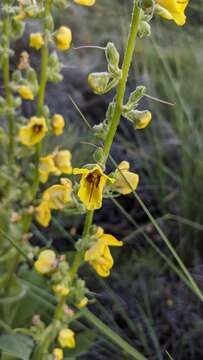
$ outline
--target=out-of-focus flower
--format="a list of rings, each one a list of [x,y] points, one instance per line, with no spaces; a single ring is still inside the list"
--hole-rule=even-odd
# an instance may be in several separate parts
[[[25,51],[23,51],[20,55],[20,60],[18,65],[18,69],[21,70],[22,70],[26,69],[29,65],[29,54]]]
[[[73,174],[78,175],[76,174],[81,174],[82,176],[80,182],[80,186],[79,190],[78,195],[80,199],[88,210],[93,210],[101,208],[102,204],[103,192],[104,187],[107,181],[107,180],[112,181],[114,181],[106,175],[104,173],[100,166],[96,164],[92,169],[82,168],[77,168],[73,169]]]
[[[61,26],[56,32],[55,37],[55,41],[56,45],[59,50],[64,51],[70,48],[70,47],[72,40],[72,33],[69,27]]]
[[[68,150],[60,150],[62,151],[57,151],[54,155],[54,162],[56,169],[55,173],[56,175],[67,174],[71,174],[72,172],[72,168],[71,161],[72,155],[70,151]]]
[[[30,35],[29,42],[29,46],[36,49],[36,50],[40,50],[44,45],[44,40],[42,35],[39,31],[38,33],[31,33]]]
[[[55,155],[51,154],[44,157],[41,157],[39,163],[39,169],[38,167],[40,180],[42,183],[46,183],[48,179],[49,174],[57,172],[57,169],[54,162],[54,156]]]
[[[27,100],[32,100],[34,99],[34,95],[33,92],[28,86],[24,85],[20,85],[17,89],[18,94],[24,99]]]
[[[138,174],[129,171],[130,165],[127,161],[122,161],[118,166],[114,174],[115,181],[112,185],[112,188],[118,192],[124,195],[128,194],[136,190],[139,182],[139,178]]]
[[[60,348],[56,348],[53,350],[54,360],[63,360],[63,350]]]
[[[65,122],[63,116],[62,116],[59,114],[55,114],[52,118],[52,127],[54,135],[59,136],[63,133],[63,130],[65,126]]]
[[[76,308],[77,307],[80,309],[84,308],[88,303],[88,298],[87,297],[83,297],[80,301],[80,302],[76,304]]]
[[[98,274],[102,277],[107,277],[110,275],[110,271],[113,266],[113,258],[110,252],[109,246],[122,246],[123,242],[118,240],[113,236],[109,234],[104,234],[103,229],[99,227],[96,234],[97,239],[95,243],[85,252],[84,260],[89,262],[94,268]]]
[[[56,266],[57,263],[56,256],[55,252],[51,250],[45,250],[40,253],[38,258],[34,265],[37,272],[38,272],[42,274],[47,274],[54,270]]]
[[[69,294],[70,290],[68,287],[63,284],[56,284],[58,285],[54,285],[52,288],[55,294],[59,296],[67,296]]]
[[[21,127],[19,133],[20,142],[27,146],[32,146],[36,144],[42,140],[46,134],[46,133],[48,130],[46,123],[46,121],[44,117],[38,117],[34,116],[33,118],[32,116],[29,122],[26,126]]]
[[[70,329],[69,328],[65,328],[61,330],[60,331],[58,337],[58,341],[61,347],[64,348],[74,348],[76,344],[75,341],[75,336],[74,332]]]
[[[74,4],[75,3],[79,5],[86,6],[93,6],[96,2],[96,0],[74,0]]]

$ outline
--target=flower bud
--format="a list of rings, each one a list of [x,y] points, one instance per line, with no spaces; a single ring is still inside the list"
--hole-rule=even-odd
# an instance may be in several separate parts
[[[62,297],[63,296],[67,296],[69,294],[70,290],[68,287],[63,284],[56,284],[58,285],[54,285],[52,288],[55,294]]]
[[[75,336],[74,332],[71,329],[65,328],[59,332],[58,339],[58,341],[61,347],[64,348],[74,348],[76,344],[75,343]]]
[[[137,86],[135,90],[136,91],[133,91],[130,95],[129,99],[126,105],[126,108],[134,108],[138,102],[144,95],[146,90],[145,86]]]
[[[145,36],[150,36],[151,34],[151,27],[149,23],[145,21],[141,21],[139,27],[138,32],[138,36],[141,38]]]
[[[88,79],[88,83],[91,88],[95,94],[97,94],[101,95],[106,93],[107,89],[111,76],[109,73],[105,72],[100,72],[102,73],[93,73],[89,74]]]
[[[32,100],[34,99],[34,95],[32,91],[29,87],[25,85],[22,85],[18,87],[17,91],[18,93],[23,99],[28,100]]]
[[[41,33],[39,32],[37,33],[31,33],[30,36],[29,41],[29,45],[31,48],[35,48],[37,50],[41,49],[44,45],[44,41]]]
[[[102,148],[100,147],[98,147],[95,151],[93,155],[95,162],[101,165],[104,165],[105,163],[106,157]]]
[[[62,116],[59,114],[55,114],[52,118],[52,128],[54,135],[59,136],[63,133],[64,125],[65,127],[65,122],[63,116]]]
[[[53,350],[54,360],[63,360],[63,350],[59,348],[56,348]]]
[[[142,9],[147,10],[153,8],[155,3],[154,0],[141,0],[141,5]]]
[[[88,302],[88,298],[87,297],[83,297],[80,301],[80,302],[76,304],[76,308],[77,306],[80,310],[81,309],[86,306]]]
[[[109,68],[109,72],[117,73],[119,70],[119,62],[120,56],[114,44],[113,43],[109,43],[107,44],[106,53],[106,57],[108,62]]]
[[[55,35],[55,41],[56,45],[59,50],[64,51],[70,48],[70,47],[72,40],[72,33],[69,27],[61,26],[57,31]]]
[[[143,129],[148,126],[151,121],[152,117],[151,112],[147,110],[143,111],[133,110],[126,114],[126,116],[129,120],[133,122],[136,129]]]

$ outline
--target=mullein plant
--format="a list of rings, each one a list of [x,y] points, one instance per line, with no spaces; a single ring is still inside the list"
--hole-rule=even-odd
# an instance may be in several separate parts
[[[107,71],[88,74],[88,83],[94,93],[100,95],[105,94],[115,87],[116,95],[109,104],[104,121],[93,127],[92,132],[96,147],[91,163],[78,168],[72,162],[72,155],[68,148],[55,148],[47,154],[43,141],[48,138],[60,137],[65,130],[65,121],[62,115],[58,113],[52,114],[45,102],[45,97],[47,82],[59,82],[63,80],[62,71],[63,66],[57,53],[69,51],[74,35],[68,26],[55,27],[53,14],[54,6],[67,13],[69,5],[91,7],[96,4],[96,0],[17,0],[2,0],[1,16],[0,63],[2,71],[3,87],[3,94],[0,98],[0,114],[5,123],[1,130],[0,140],[5,151],[1,155],[1,233],[0,266],[1,272],[0,285],[1,297],[6,299],[14,297],[22,291],[18,272],[25,262],[46,280],[51,296],[55,298],[52,321],[44,323],[37,314],[22,328],[7,331],[15,334],[20,333],[32,338],[31,347],[28,358],[36,360],[62,360],[66,349],[77,347],[77,337],[73,329],[75,320],[88,304],[90,295],[85,283],[78,273],[79,268],[84,265],[91,266],[98,275],[104,278],[110,276],[114,261],[111,252],[111,247],[123,247],[123,242],[110,234],[106,234],[99,224],[94,224],[94,211],[102,208],[103,198],[129,194],[137,189],[139,182],[139,175],[130,170],[130,164],[124,159],[112,173],[106,173],[106,166],[121,117],[123,122],[130,121],[136,130],[145,129],[151,122],[152,116],[149,110],[139,110],[139,102],[146,93],[145,86],[138,86],[124,103],[126,85],[137,37],[149,36],[151,31],[150,20],[157,14],[168,20],[173,20],[179,26],[184,24],[186,19],[184,12],[188,1],[166,0],[134,0],[130,30],[122,66],[118,50],[113,43],[108,43],[104,51],[107,64]],[[86,214],[83,232],[80,239],[75,243],[75,253],[72,258],[48,248],[40,249],[30,243],[30,227],[34,219],[42,227],[48,227],[52,220],[55,211],[59,212],[64,210],[72,214]],[[26,51],[22,52],[16,69],[11,74],[10,67],[10,59],[13,54],[11,46],[12,41],[22,37],[27,20],[40,22],[42,30],[29,35],[29,45],[41,58],[41,68],[39,76],[30,63],[29,55]],[[37,102],[35,110],[29,119],[25,118],[21,111],[22,100]],[[133,357],[141,360],[146,358],[136,350]],[[48,186],[48,182],[54,176],[55,185]],[[2,322],[6,321],[3,310],[1,314]],[[7,357],[5,349],[2,353],[2,360]],[[120,345],[128,352],[122,341]],[[40,191],[42,183],[44,191]],[[10,328],[5,325],[4,330]]]

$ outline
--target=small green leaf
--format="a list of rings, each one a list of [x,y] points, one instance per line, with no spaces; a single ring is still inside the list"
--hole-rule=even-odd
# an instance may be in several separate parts
[[[33,343],[32,339],[26,336],[18,334],[11,334],[7,335],[1,335],[0,338],[0,349],[8,355],[13,356],[18,359],[26,360],[30,360],[30,355],[32,351],[33,345]]]

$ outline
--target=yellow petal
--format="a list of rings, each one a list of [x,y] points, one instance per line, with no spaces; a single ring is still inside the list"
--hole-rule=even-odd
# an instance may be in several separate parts
[[[38,223],[44,227],[47,227],[49,224],[51,220],[51,213],[49,205],[47,201],[42,201],[40,205],[35,209],[35,217]]]
[[[43,194],[43,199],[48,202],[50,208],[53,209],[60,209],[64,208],[65,205],[72,200],[71,194],[72,192],[72,182],[68,179],[67,178],[63,184],[55,185],[52,186],[46,190],[45,191]]]
[[[22,85],[18,87],[17,91],[18,93],[23,99],[28,100],[32,100],[34,99],[34,95],[32,91],[29,87],[25,85]]]
[[[75,3],[79,5],[86,6],[93,6],[95,4],[96,0],[74,0],[74,4]]]
[[[170,20],[173,19],[176,23],[177,25],[181,26],[185,24],[186,18],[185,14],[184,13],[186,6],[187,8],[188,2],[189,1],[181,0],[156,0],[157,4],[162,8],[158,9],[160,10],[160,15],[165,18]]]
[[[123,244],[123,242],[116,239],[113,235],[108,234],[104,234],[99,238],[106,244],[104,245],[111,246],[122,246]]]
[[[114,176],[115,177],[115,181],[112,186],[113,189],[124,195],[128,194],[136,190],[139,182],[139,178],[138,174],[128,171],[129,167],[129,163],[125,161],[123,161],[118,165],[118,169],[116,169]]]
[[[40,158],[39,167],[39,171],[40,181],[43,183],[47,182],[49,174],[51,173],[55,173],[57,170],[57,169],[54,162],[54,155],[52,154]]]

